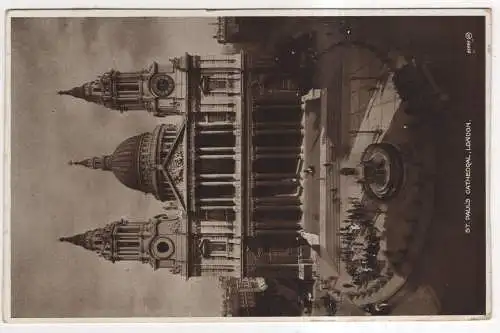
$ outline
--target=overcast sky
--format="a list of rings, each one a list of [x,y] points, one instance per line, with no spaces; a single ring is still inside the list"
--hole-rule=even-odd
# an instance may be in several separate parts
[[[12,246],[12,316],[18,317],[212,316],[219,315],[220,293],[215,280],[197,278],[187,281],[164,270],[153,271],[149,265],[137,263],[109,263],[93,253],[67,243],[58,243],[58,238],[96,228],[121,218],[148,218],[159,213],[161,206],[154,198],[129,189],[120,184],[111,173],[68,166],[69,160],[111,153],[120,142],[129,137],[153,129],[160,120],[142,112],[121,114],[87,102],[55,94],[59,90],[79,85],[112,68],[123,71],[146,68],[152,61],[165,62],[171,57],[182,55],[186,52],[201,54],[219,54],[221,48],[212,38],[216,28],[209,25],[214,19],[120,18],[16,19],[12,23]]]

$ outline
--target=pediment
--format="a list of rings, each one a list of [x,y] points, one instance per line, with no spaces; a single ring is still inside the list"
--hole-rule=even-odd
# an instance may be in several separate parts
[[[163,173],[173,192],[179,203],[185,211],[186,208],[186,200],[184,172],[185,168],[184,139],[186,127],[185,120],[179,128],[175,139],[166,158],[162,161]]]

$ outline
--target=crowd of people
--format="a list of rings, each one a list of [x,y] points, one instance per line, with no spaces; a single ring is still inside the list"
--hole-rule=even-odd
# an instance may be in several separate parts
[[[346,264],[347,272],[352,276],[354,285],[360,288],[367,285],[371,281],[379,278],[386,263],[384,260],[380,260],[378,255],[380,250],[380,234],[373,222],[376,212],[367,208],[357,199],[349,198],[352,207],[348,211],[348,216],[340,229],[341,249],[341,260]]]

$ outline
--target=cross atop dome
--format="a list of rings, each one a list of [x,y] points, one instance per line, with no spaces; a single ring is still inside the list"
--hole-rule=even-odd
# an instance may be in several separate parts
[[[71,160],[67,163],[70,165],[78,165],[93,169],[98,169],[102,170],[111,171],[111,160],[112,156],[110,155],[106,155],[99,157],[95,157],[84,159],[79,161],[75,161]]]

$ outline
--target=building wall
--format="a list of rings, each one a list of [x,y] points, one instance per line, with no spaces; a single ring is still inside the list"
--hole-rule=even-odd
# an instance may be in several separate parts
[[[241,55],[196,57],[193,58],[193,69],[190,76],[193,99],[190,111],[190,131],[192,140],[193,160],[191,209],[193,229],[205,245],[203,254],[193,259],[198,275],[224,275],[241,277],[241,254],[242,242],[241,227],[242,223],[241,190],[241,145],[242,91],[241,87],[242,77],[242,66]]]
[[[301,101],[294,81],[276,71],[272,57],[265,55],[238,54],[206,57],[194,57],[194,69],[190,77],[194,100],[190,109],[190,129],[193,140],[194,160],[192,208],[194,228],[201,238],[213,245],[208,247],[206,255],[193,259],[199,275],[228,275],[237,277],[252,276],[269,277],[273,276],[298,277],[304,272],[304,262],[300,248],[300,234],[302,215],[301,165],[303,133]]]

